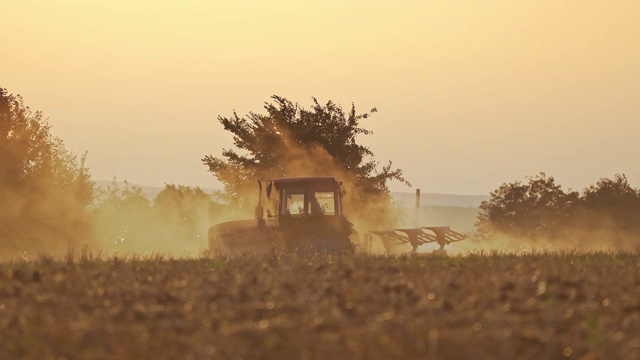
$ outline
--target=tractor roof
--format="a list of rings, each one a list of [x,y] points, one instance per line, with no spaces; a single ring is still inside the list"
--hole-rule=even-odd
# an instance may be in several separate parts
[[[285,187],[298,185],[321,184],[327,184],[329,183],[334,184],[338,184],[337,180],[333,177],[329,176],[317,176],[313,177],[298,177],[282,178],[274,179],[273,182],[276,187]]]

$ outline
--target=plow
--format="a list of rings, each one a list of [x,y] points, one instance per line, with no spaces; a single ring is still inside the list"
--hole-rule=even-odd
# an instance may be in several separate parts
[[[297,177],[268,180],[263,190],[263,183],[258,180],[258,201],[255,208],[254,219],[240,220],[221,223],[210,227],[208,233],[209,252],[211,257],[271,253],[275,251],[293,252],[303,254],[327,253],[332,254],[352,254],[358,252],[372,252],[378,240],[387,254],[395,253],[409,245],[412,253],[417,253],[420,246],[428,244],[439,244],[438,253],[445,253],[445,246],[465,239],[465,235],[451,230],[448,226],[407,228],[367,231],[361,240],[353,225],[343,213],[341,183],[329,176],[322,177]],[[415,206],[419,207],[418,199]]]
[[[466,239],[466,235],[451,230],[449,226],[442,226],[438,227],[424,227],[404,229],[398,229],[378,231],[370,231],[365,234],[363,240],[363,244],[365,249],[370,252],[374,247],[375,237],[379,238],[387,255],[394,253],[394,249],[404,247],[407,245],[411,245],[411,253],[415,254],[420,246],[434,243],[438,245],[437,253],[445,253],[445,246]]]

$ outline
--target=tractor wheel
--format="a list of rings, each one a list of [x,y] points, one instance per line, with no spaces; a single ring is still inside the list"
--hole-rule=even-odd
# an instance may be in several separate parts
[[[332,255],[347,253],[353,253],[353,248],[348,238],[343,238],[335,234],[328,232],[321,231],[319,232],[313,232],[299,239],[298,250],[300,254],[309,255],[327,254]]]

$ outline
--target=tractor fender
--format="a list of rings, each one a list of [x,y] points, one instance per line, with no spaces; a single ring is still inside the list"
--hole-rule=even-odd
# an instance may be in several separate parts
[[[273,225],[270,221],[258,220],[236,220],[217,224],[210,227],[208,231],[208,238],[209,252],[211,257],[224,256],[232,256],[242,254],[260,254],[269,253],[277,244],[277,240],[274,236]]]

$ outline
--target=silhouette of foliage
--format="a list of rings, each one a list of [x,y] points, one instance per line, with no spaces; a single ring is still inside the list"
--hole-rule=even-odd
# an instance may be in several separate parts
[[[581,193],[573,191],[564,192],[552,177],[548,177],[543,172],[537,176],[528,178],[528,183],[516,182],[504,184],[490,194],[490,200],[482,202],[476,225],[477,234],[481,237],[488,237],[496,233],[500,233],[528,239],[544,238],[553,239],[573,233],[606,235],[606,240],[617,242],[636,237],[640,232],[640,192],[630,185],[625,175],[616,174],[613,179],[602,178],[594,185],[589,186]]]
[[[65,148],[62,140],[52,135],[50,131],[51,127],[41,112],[33,112],[25,105],[21,96],[9,94],[6,89],[0,87],[0,175],[0,239],[2,248],[6,251],[23,251],[34,250],[45,251],[48,247],[76,246],[90,235],[90,222],[88,216],[88,207],[93,199],[94,186],[85,163],[86,154],[79,158]]]
[[[616,174],[613,179],[602,178],[594,185],[589,186],[583,191],[582,198],[582,213],[589,219],[584,223],[592,228],[597,227],[602,227],[605,223],[609,223],[620,232],[640,232],[640,191],[632,187],[624,174]]]
[[[153,206],[158,217],[158,227],[162,232],[159,238],[163,238],[167,241],[178,241],[189,242],[195,245],[197,244],[202,246],[205,242],[205,236],[208,228],[217,216],[219,216],[224,210],[223,206],[217,202],[214,195],[208,194],[198,187],[192,187],[180,185],[166,184],[162,191],[156,195]]]
[[[391,180],[397,180],[406,183],[401,170],[392,168],[391,162],[379,169],[379,163],[373,159],[374,154],[369,148],[356,142],[359,135],[368,135],[372,132],[360,126],[360,122],[376,112],[375,108],[367,113],[357,114],[353,103],[349,111],[344,111],[341,106],[330,101],[322,105],[313,97],[313,105],[308,109],[279,96],[272,96],[273,103],[265,103],[266,114],[250,113],[244,118],[239,117],[235,112],[232,117],[217,117],[226,130],[233,134],[236,149],[225,149],[220,157],[209,155],[204,157],[203,161],[214,175],[224,184],[227,200],[233,204],[247,207],[255,201],[255,197],[245,197],[247,193],[253,194],[255,190],[255,180],[291,176],[330,175],[348,177],[358,192],[367,196],[383,195],[384,201],[389,201],[387,184]]]
[[[640,194],[638,190],[634,188],[629,184],[628,180],[624,174],[616,174],[613,179],[602,178],[594,185],[592,185],[585,189],[582,196],[584,200],[584,205],[589,208],[596,209],[608,209],[614,207],[619,208],[632,207],[636,206],[640,200]]]
[[[118,250],[139,250],[147,243],[152,246],[154,223],[153,209],[150,202],[142,192],[141,187],[131,186],[126,180],[122,189],[114,178],[111,184],[101,193],[93,212],[96,235],[102,246]]]
[[[572,219],[574,218],[579,197],[577,192],[564,192],[554,179],[542,172],[534,177],[529,177],[527,184],[519,181],[504,184],[490,194],[490,200],[481,202],[477,225],[478,234],[484,236],[497,232],[529,238],[544,237],[552,237]]]
[[[104,249],[125,252],[174,252],[198,251],[206,246],[205,235],[214,218],[223,213],[223,206],[217,202],[214,195],[208,194],[199,188],[168,184],[158,193],[153,201],[146,197],[141,188],[124,181],[124,186],[114,179],[99,198],[93,212],[97,238]]]

